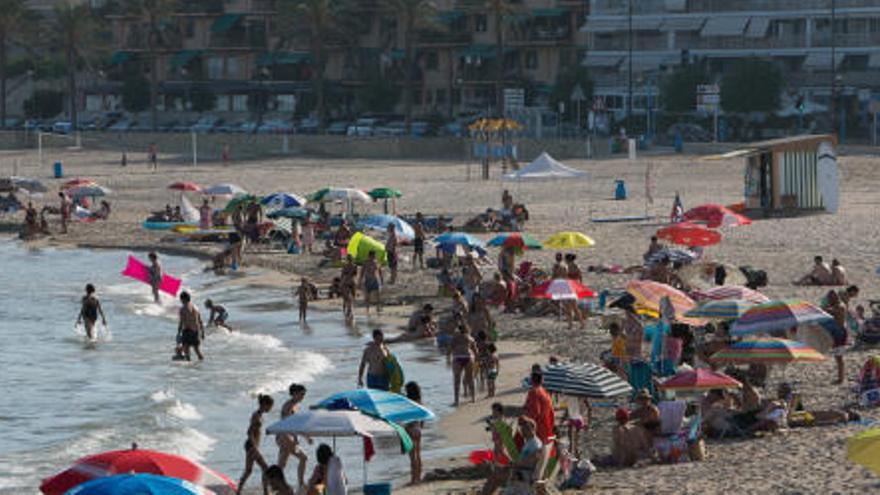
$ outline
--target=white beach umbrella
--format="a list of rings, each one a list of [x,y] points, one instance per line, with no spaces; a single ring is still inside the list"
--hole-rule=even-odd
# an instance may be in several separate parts
[[[108,188],[97,185],[85,185],[83,186],[77,187],[67,190],[67,194],[74,198],[89,197],[102,197],[108,195],[113,192]]]
[[[368,194],[360,189],[350,188],[331,188],[322,196],[321,201],[328,202],[334,201],[368,203],[372,200]]]
[[[232,196],[240,194],[247,194],[247,191],[237,185],[229,183],[219,183],[221,184],[216,184],[202,190],[203,195],[218,196]]]
[[[335,437],[354,436],[371,437],[384,434],[391,435],[396,434],[396,430],[386,422],[367,416],[359,411],[339,410],[309,410],[292,415],[269,426],[266,431],[270,434],[299,434],[317,437]]]

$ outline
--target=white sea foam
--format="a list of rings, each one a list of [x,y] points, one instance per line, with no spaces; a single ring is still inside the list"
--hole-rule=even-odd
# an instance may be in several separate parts
[[[183,420],[199,420],[203,418],[201,414],[195,406],[191,404],[182,401],[176,397],[175,392],[173,388],[168,388],[159,390],[150,395],[150,399],[161,406],[166,414],[175,418]]]
[[[262,382],[249,389],[247,393],[251,396],[256,396],[260,394],[271,394],[286,390],[292,382],[307,383],[314,381],[315,377],[319,375],[332,367],[331,361],[326,356],[310,352],[296,352],[285,362],[286,366],[282,366],[278,369],[269,373],[264,377]]]
[[[210,345],[222,345],[247,347],[251,349],[282,351],[288,350],[280,339],[271,335],[251,333],[219,329],[209,336]]]

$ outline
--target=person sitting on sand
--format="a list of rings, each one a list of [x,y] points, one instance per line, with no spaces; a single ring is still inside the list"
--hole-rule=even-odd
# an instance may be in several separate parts
[[[631,467],[641,458],[650,456],[651,447],[640,428],[630,421],[630,414],[628,410],[624,408],[618,408],[615,414],[615,419],[616,423],[612,432],[612,443],[611,447],[613,463],[619,467]]]
[[[515,481],[530,486],[534,482],[537,468],[544,451],[544,445],[536,431],[536,425],[533,419],[527,416],[520,416],[517,421],[518,427],[524,443],[516,460],[511,464],[492,473],[480,491],[482,495],[492,495],[502,486],[509,481]]]
[[[406,326],[406,330],[409,332],[415,332],[419,331],[424,318],[427,317],[429,321],[433,321],[434,313],[433,305],[426,303],[422,307],[415,311],[413,313],[410,317]]]
[[[245,468],[238,483],[236,494],[241,494],[245,484],[252,472],[254,464],[258,464],[265,476],[268,466],[259,450],[260,443],[262,435],[263,415],[272,409],[274,402],[271,396],[259,394],[258,399],[258,408],[251,416],[249,426],[247,430],[247,438],[244,444],[245,456]]]
[[[838,259],[833,259],[831,265],[831,273],[830,284],[838,286],[845,286],[847,283],[847,279],[846,272],[844,268]]]
[[[652,401],[651,393],[646,389],[641,389],[637,394],[634,400],[637,406],[631,413],[631,420],[644,429],[647,440],[652,443],[654,436],[660,432],[660,411]]]
[[[385,363],[390,355],[390,351],[384,341],[384,335],[381,330],[377,329],[372,332],[372,340],[364,349],[358,371],[357,382],[359,387],[364,387],[364,371],[367,370],[366,383],[367,388],[388,391],[390,386],[389,379]]]
[[[477,354],[476,342],[472,336],[467,325],[462,320],[458,327],[458,332],[453,335],[447,352],[447,359],[452,361],[454,402],[456,408],[460,403],[460,391],[463,386],[465,399],[470,396],[471,402],[475,402],[475,392],[474,365]]]
[[[551,277],[554,279],[563,279],[568,278],[568,269],[564,261],[564,254],[558,251],[555,255],[555,262],[551,269]]]
[[[94,327],[100,314],[103,326],[107,327],[106,319],[100,302],[95,295],[95,288],[93,284],[89,283],[85,287],[86,295],[82,298],[81,307],[76,324],[84,324],[85,331],[89,340],[95,340],[95,335]]]
[[[831,269],[828,264],[824,262],[822,256],[815,256],[813,269],[806,275],[794,283],[797,285],[830,285],[832,277]]]
[[[228,319],[228,313],[225,307],[218,304],[214,304],[210,298],[205,301],[205,307],[210,313],[209,314],[208,326],[226,327],[226,323]]]
[[[664,244],[660,243],[657,236],[652,236],[650,240],[649,246],[646,252],[644,253],[643,258],[646,262],[656,253],[664,249]]]

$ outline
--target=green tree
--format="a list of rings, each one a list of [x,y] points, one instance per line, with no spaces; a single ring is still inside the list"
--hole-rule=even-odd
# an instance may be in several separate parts
[[[149,94],[150,86],[150,82],[140,73],[129,74],[123,81],[122,90],[122,105],[125,110],[132,113],[139,113],[149,108],[151,103]]]
[[[391,81],[386,78],[380,77],[372,77],[358,92],[358,106],[360,110],[364,112],[385,113],[392,112],[394,107],[399,100],[400,93],[398,87]]]
[[[29,11],[26,0],[0,0],[0,123],[5,124],[7,113],[6,99],[7,95],[8,59],[7,61],[8,49],[11,43],[18,40],[28,27],[27,23]]]
[[[660,87],[661,99],[663,102],[665,110],[672,112],[687,112],[694,111],[696,107],[696,89],[698,84],[705,84],[709,82],[709,75],[699,67],[695,66],[681,66],[662,80]]]
[[[63,112],[64,102],[64,94],[60,91],[43,89],[35,90],[33,95],[24,101],[24,110],[27,118],[31,118],[44,119],[54,117]]]
[[[326,119],[325,94],[325,74],[326,64],[325,55],[327,38],[340,32],[340,19],[344,16],[347,9],[347,3],[343,0],[281,0],[279,4],[280,18],[279,25],[288,27],[286,31],[281,33],[284,39],[282,44],[288,44],[293,42],[298,38],[304,37],[309,44],[313,62],[312,67],[312,74],[315,96],[314,108],[319,122],[319,126],[323,127]]]
[[[778,68],[771,62],[755,58],[736,60],[730,69],[723,75],[721,83],[721,102],[724,112],[744,113],[753,112],[771,112],[777,110],[780,105],[780,96],[784,83],[782,75]]]
[[[413,97],[413,75],[415,68],[414,45],[419,31],[433,25],[436,14],[436,8],[433,2],[428,0],[385,0],[389,7],[397,13],[399,21],[397,25],[402,25],[404,42],[404,88],[402,96],[404,103],[404,115],[406,134],[410,133],[412,117]]]
[[[151,127],[155,131],[158,124],[158,111],[157,107],[158,97],[158,49],[165,44],[163,38],[165,33],[163,29],[164,23],[179,7],[179,2],[175,0],[127,0],[125,8],[127,12],[145,21],[147,32],[147,55],[149,66],[149,105],[151,113]]]
[[[87,4],[72,5],[66,2],[60,2],[55,6],[54,17],[50,28],[57,38],[54,44],[63,49],[65,54],[66,66],[68,102],[68,109],[70,121],[74,130],[78,127],[78,90],[76,76],[81,64],[85,61],[86,52],[96,45],[98,29],[98,25]]]
[[[566,109],[572,108],[571,96],[576,86],[580,86],[584,93],[587,102],[582,103],[582,116],[586,115],[588,106],[592,99],[594,87],[594,83],[586,67],[576,65],[563,71],[557,76],[557,80],[549,97],[551,108],[556,109],[560,103],[564,103]],[[574,120],[576,117],[576,112],[566,111],[564,115],[566,120]]]

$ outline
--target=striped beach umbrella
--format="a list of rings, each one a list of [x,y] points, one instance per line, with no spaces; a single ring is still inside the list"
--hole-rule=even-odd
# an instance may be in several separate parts
[[[716,389],[726,389],[739,388],[743,385],[733,378],[723,373],[704,368],[697,368],[699,369],[688,370],[680,372],[666,380],[657,387],[663,390],[682,392],[701,392]]]
[[[590,289],[575,280],[567,279],[554,279],[543,283],[533,288],[530,293],[530,297],[537,298],[555,300],[574,300],[592,297],[595,295]]]
[[[699,318],[717,320],[734,320],[740,317],[756,304],[748,301],[737,299],[725,299],[723,300],[706,300],[698,303],[696,307],[686,312],[683,316],[694,318]]]
[[[637,306],[658,314],[660,313],[660,302],[664,297],[668,297],[675,313],[676,319],[683,323],[695,325],[701,325],[706,322],[702,320],[688,317],[684,315],[697,305],[692,299],[682,292],[666,284],[647,280],[632,280],[626,284],[626,291],[635,297]]]
[[[631,385],[604,367],[589,363],[581,364],[565,364],[551,365],[543,368],[543,387],[550,392],[575,396],[601,399],[618,397],[628,395],[633,391]]]
[[[797,362],[816,362],[826,359],[821,353],[803,343],[786,339],[776,338],[762,338],[745,340],[731,345],[713,354],[710,359],[714,362],[738,364],[785,364]]]
[[[764,332],[785,331],[802,326],[811,325],[823,325],[834,320],[829,314],[807,301],[792,299],[787,300],[775,300],[756,305],[747,311],[738,319],[733,324],[730,332],[732,336],[742,336]]]
[[[741,286],[727,285],[708,288],[710,289],[696,291],[691,294],[695,300],[699,301],[704,300],[713,300],[736,299],[748,301],[757,304],[765,303],[771,301],[768,297],[754,290]]]

